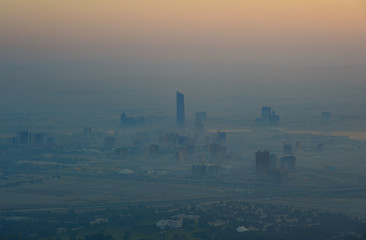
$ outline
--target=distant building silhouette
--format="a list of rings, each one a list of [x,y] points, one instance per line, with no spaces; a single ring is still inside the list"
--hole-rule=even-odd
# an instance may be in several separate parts
[[[210,154],[211,158],[216,159],[222,159],[226,153],[226,148],[223,146],[216,143],[212,143],[211,145],[210,143]]]
[[[185,126],[185,116],[184,99],[184,95],[182,93],[178,92],[176,92],[176,101],[177,119],[177,127],[182,128],[186,127]]]
[[[180,137],[181,136],[177,133],[175,132],[172,132],[168,133],[164,133],[163,135],[159,136],[159,145],[165,147],[172,149],[176,147],[174,146],[178,144],[178,140]]]
[[[270,120],[272,114],[271,107],[262,107],[261,114],[261,119],[266,120]]]
[[[195,119],[198,119],[202,121],[203,122],[205,122],[207,119],[207,112],[195,112]]]
[[[292,156],[285,156],[280,159],[280,165],[281,169],[290,170],[295,169],[296,161],[296,157]]]
[[[83,129],[83,133],[84,137],[91,137],[92,135],[92,128],[90,127],[86,127]]]
[[[270,153],[269,169],[271,170],[271,171],[276,169],[277,168],[277,164],[278,158],[276,154],[274,153]]]
[[[145,152],[145,156],[153,156],[158,154],[159,149],[159,145],[155,144],[151,144],[147,146],[146,145],[144,152]]]
[[[33,138],[32,140],[32,144],[42,144],[46,143],[46,134],[44,133],[35,133]]]
[[[115,148],[115,155],[117,159],[120,159],[126,156],[127,156],[127,148],[123,148],[119,147],[121,148]]]
[[[212,140],[214,143],[221,144],[225,145],[226,144],[227,136],[226,132],[221,132],[219,129],[219,131],[213,134],[212,136]]]
[[[257,176],[266,176],[268,173],[270,169],[270,155],[269,151],[257,151],[256,154],[256,172]]]
[[[283,149],[283,153],[287,155],[292,155],[293,153],[293,149],[291,144],[284,144]]]
[[[316,149],[317,152],[323,152],[324,150],[324,144],[317,144]]]
[[[26,145],[31,144],[32,140],[31,136],[31,132],[29,131],[23,131],[19,133],[19,143],[23,145]]]
[[[197,139],[201,138],[204,134],[204,123],[206,122],[207,118],[207,113],[205,112],[196,112],[195,115],[195,135]]]
[[[145,124],[145,120],[143,116],[137,117],[138,118],[127,117],[125,113],[122,113],[121,116],[121,120],[120,120],[122,128],[123,127],[130,127],[143,126]]]
[[[197,119],[196,117],[195,122],[195,126],[194,130],[195,136],[196,139],[200,139],[204,134],[204,125],[201,119]]]
[[[282,168],[274,170],[272,175],[277,183],[279,183],[286,180],[288,177],[288,171],[285,169],[280,169]]]
[[[279,124],[280,116],[278,115],[276,115],[275,111],[272,111],[271,107],[262,107],[261,113],[261,117],[255,120],[256,124],[265,126],[268,125],[273,125],[271,126],[277,125]]]
[[[216,177],[220,177],[222,174],[222,167],[219,165],[197,164],[199,165],[196,165],[192,166],[192,171],[193,175],[200,176]]]

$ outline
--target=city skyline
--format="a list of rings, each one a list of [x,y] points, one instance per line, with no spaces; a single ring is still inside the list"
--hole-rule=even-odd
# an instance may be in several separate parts
[[[111,240],[116,239],[232,239],[310,239],[333,240],[366,239],[366,0],[80,0],[0,0],[0,239],[85,239]]]

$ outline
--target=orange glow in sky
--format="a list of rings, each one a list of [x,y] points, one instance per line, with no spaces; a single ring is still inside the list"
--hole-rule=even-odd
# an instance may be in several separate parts
[[[165,56],[185,55],[188,49],[194,52],[198,49],[209,57],[213,50],[228,54],[241,53],[266,56],[276,58],[279,53],[293,52],[304,53],[324,51],[324,55],[334,52],[342,56],[349,55],[347,62],[352,58],[356,62],[365,57],[366,27],[366,3],[362,0],[224,0],[187,0],[183,1],[161,0],[81,0],[77,1],[71,0],[3,0],[0,4],[0,34],[3,38],[0,43],[3,48],[10,46],[29,48],[55,49],[62,52],[66,50],[97,51],[101,54],[119,54],[144,55],[142,54]],[[335,58],[331,53],[329,58]]]

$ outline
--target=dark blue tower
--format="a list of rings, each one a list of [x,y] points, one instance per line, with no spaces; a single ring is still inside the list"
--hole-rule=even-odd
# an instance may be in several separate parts
[[[177,112],[177,127],[182,128],[184,128],[185,124],[185,117],[184,100],[184,95],[182,93],[178,92],[176,92],[176,96]]]

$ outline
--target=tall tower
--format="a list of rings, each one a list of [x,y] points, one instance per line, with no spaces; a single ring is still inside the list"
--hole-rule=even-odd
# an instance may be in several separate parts
[[[181,93],[180,92],[176,92],[176,96],[177,112],[177,127],[182,128],[184,128],[185,124],[185,118],[184,101],[184,95]]]
[[[269,151],[257,151],[256,154],[256,170],[257,176],[265,176],[268,174],[270,167],[270,155]]]
[[[195,115],[195,138],[199,139],[203,137],[204,133],[204,124],[207,118],[207,113],[205,112],[196,112]]]

